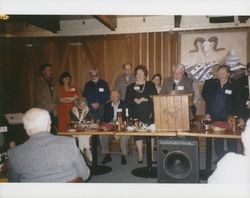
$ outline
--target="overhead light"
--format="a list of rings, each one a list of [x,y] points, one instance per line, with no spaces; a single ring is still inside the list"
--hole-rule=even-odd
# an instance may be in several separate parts
[[[82,46],[84,44],[81,42],[73,42],[68,44],[71,46]]]
[[[25,47],[33,47],[33,44],[29,43],[25,44]]]
[[[0,14],[0,20],[8,20],[9,18],[9,16],[4,14]]]

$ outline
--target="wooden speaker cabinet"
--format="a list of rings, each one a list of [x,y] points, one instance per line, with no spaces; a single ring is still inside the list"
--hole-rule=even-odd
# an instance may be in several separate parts
[[[156,131],[189,131],[190,129],[190,115],[189,106],[192,100],[191,99],[192,96],[189,94],[185,94],[187,95],[169,95],[157,96],[153,96],[154,112],[155,125]]]

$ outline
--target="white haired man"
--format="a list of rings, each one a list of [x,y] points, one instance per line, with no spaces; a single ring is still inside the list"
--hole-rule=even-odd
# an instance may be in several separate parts
[[[171,95],[178,94],[193,94],[193,80],[189,78],[184,75],[185,69],[183,65],[181,64],[176,64],[178,65],[174,65],[172,71],[172,76],[165,79],[164,79],[162,88],[160,93],[161,95],[168,94],[173,94]]]
[[[26,112],[23,118],[24,127],[27,133],[31,137],[25,143],[7,151],[9,160],[8,165],[8,178],[10,182],[80,182],[88,179],[90,172],[73,138],[63,137],[57,136],[50,134],[51,121],[49,113],[45,110],[38,108],[32,108]]]

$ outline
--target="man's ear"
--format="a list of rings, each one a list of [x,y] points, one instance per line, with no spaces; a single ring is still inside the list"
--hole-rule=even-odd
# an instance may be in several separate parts
[[[175,65],[173,65],[172,68],[172,72],[176,71],[175,70]]]

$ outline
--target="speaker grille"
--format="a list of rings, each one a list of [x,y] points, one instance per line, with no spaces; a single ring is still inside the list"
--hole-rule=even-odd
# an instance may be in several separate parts
[[[185,152],[177,151],[173,151],[175,152],[171,152],[166,155],[164,161],[164,168],[165,170],[171,177],[180,179],[188,176],[190,173],[192,169],[192,162],[189,156],[184,153]]]
[[[157,138],[157,151],[158,161],[157,172],[158,182],[173,183],[199,183],[199,146],[197,138],[179,137],[169,137],[167,138]]]

